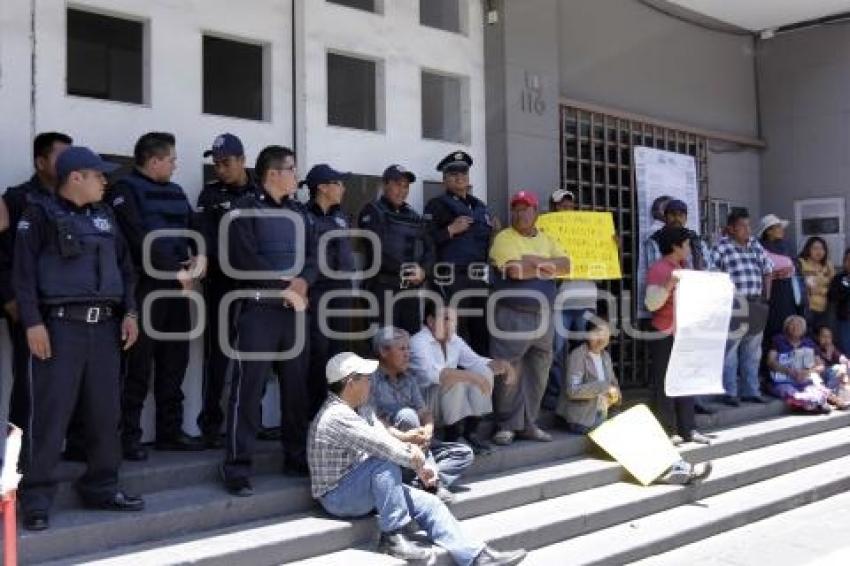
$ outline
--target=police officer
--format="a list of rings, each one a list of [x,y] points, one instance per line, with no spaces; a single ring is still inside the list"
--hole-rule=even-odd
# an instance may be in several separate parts
[[[32,389],[30,431],[31,457],[21,490],[24,528],[40,531],[48,527],[48,514],[56,487],[56,468],[68,424],[78,399],[85,411],[88,470],[75,485],[84,503],[91,507],[124,511],[139,511],[145,505],[140,498],[129,496],[118,489],[118,472],[121,456],[118,431],[120,403],[120,350],[132,347],[138,335],[133,269],[129,252],[109,208],[100,204],[106,183],[103,173],[116,169],[87,148],[71,146],[61,153],[55,165],[59,183],[58,196],[45,196],[27,209],[19,223],[15,249],[13,284],[29,346]]]
[[[446,189],[444,194],[427,202],[424,217],[431,222],[431,235],[436,247],[435,282],[448,301],[455,293],[468,290],[487,292],[487,258],[491,238],[500,228],[498,221],[492,214],[485,203],[471,194],[469,179],[469,170],[473,163],[471,156],[464,151],[456,151],[445,157],[436,167],[443,175],[443,183]],[[485,355],[488,350],[488,334],[484,315],[487,300],[486,296],[467,297],[458,303],[458,309],[478,309],[482,314],[474,316],[458,316],[458,333],[478,354]]]
[[[237,357],[228,406],[225,461],[221,469],[226,489],[236,496],[250,496],[253,492],[250,480],[253,449],[260,426],[260,406],[265,384],[275,359],[279,361],[277,371],[280,387],[280,402],[285,473],[307,475],[306,437],[310,414],[307,402],[307,351],[296,349],[300,341],[305,349],[307,344],[306,312],[308,287],[316,278],[315,259],[305,244],[311,237],[303,206],[292,198],[297,186],[294,152],[285,147],[269,146],[259,154],[255,169],[260,190],[258,194],[248,194],[236,202],[236,209],[230,213],[232,222],[229,227],[227,264],[236,270],[255,273],[251,279],[239,279],[241,287],[253,294],[241,302],[234,349],[245,357]],[[284,360],[279,359],[280,353],[295,350]],[[297,262],[300,251],[304,262]]]
[[[207,313],[207,324],[205,336],[205,361],[202,396],[202,409],[197,420],[206,448],[219,448],[223,446],[220,433],[224,419],[221,402],[229,361],[222,351],[218,340],[220,325],[230,328],[230,317],[226,320],[219,320],[219,306],[224,295],[236,287],[235,282],[222,272],[218,260],[219,229],[222,217],[234,207],[234,203],[248,194],[258,192],[255,184],[245,167],[244,145],[236,135],[225,133],[215,138],[211,148],[204,152],[204,157],[212,157],[216,180],[206,184],[199,196],[197,210],[198,228],[206,240],[209,262],[207,275],[204,281],[204,291]]]
[[[351,174],[339,172],[326,164],[318,164],[309,171],[304,181],[310,192],[310,200],[307,205],[307,216],[313,236],[313,246],[316,250],[319,269],[319,274],[309,293],[310,346],[309,389],[311,416],[316,413],[324,402],[327,392],[326,380],[322,378],[327,361],[336,354],[349,349],[345,341],[328,335],[322,328],[323,322],[329,330],[339,333],[350,333],[350,317],[335,316],[334,312],[353,308],[353,277],[335,276],[331,271],[351,273],[355,271],[352,242],[348,231],[350,227],[348,219],[341,209],[341,204],[345,191],[344,182]],[[327,233],[333,236],[324,248],[319,249],[320,241]],[[330,292],[335,294],[323,305],[323,297]]]
[[[383,173],[383,194],[375,201],[366,204],[358,216],[359,228],[374,232],[381,244],[379,257],[375,258],[375,252],[370,245],[365,246],[368,258],[367,265],[372,265],[374,261],[380,262],[380,270],[377,276],[367,282],[366,287],[377,298],[380,308],[380,327],[390,325],[404,329],[412,335],[421,330],[422,322],[420,298],[416,296],[406,296],[393,303],[393,297],[402,291],[415,291],[422,288],[434,261],[434,250],[422,218],[406,201],[411,183],[415,182],[417,176],[400,165],[391,165]],[[392,302],[391,318],[387,321],[387,312]]]
[[[2,198],[9,212],[9,225],[14,228],[0,235],[0,297],[5,315],[9,323],[10,336],[13,349],[13,361],[12,366],[13,380],[8,420],[25,429],[28,423],[29,401],[27,370],[29,354],[25,330],[21,324],[12,284],[13,255],[16,233],[15,229],[25,210],[32,201],[53,194],[57,182],[55,164],[57,156],[73,142],[72,138],[61,132],[43,132],[36,136],[33,145],[33,156],[35,172],[29,180],[17,186],[8,188]]]
[[[160,229],[189,229],[192,225],[192,210],[182,187],[170,181],[176,167],[175,138],[171,133],[151,132],[140,137],[134,148],[135,168],[131,173],[116,182],[108,197],[127,240],[140,277],[137,293],[137,301],[144,315],[144,300],[150,294],[157,291],[168,291],[177,294],[191,290],[195,279],[204,272],[206,261],[204,256],[190,254],[192,241],[184,236],[156,237],[151,247],[150,267],[170,273],[174,279],[157,279],[143,265],[142,246],[145,235]],[[145,460],[148,452],[141,446],[142,431],[140,421],[152,366],[154,371],[154,395],[156,403],[156,429],[155,448],[159,450],[203,450],[203,443],[183,433],[183,394],[181,388],[189,360],[189,340],[159,340],[148,335],[148,331],[189,334],[191,324],[189,300],[179,295],[152,300],[149,321],[142,320],[142,332],[138,344],[129,354],[122,398],[122,438],[124,457],[129,460]]]

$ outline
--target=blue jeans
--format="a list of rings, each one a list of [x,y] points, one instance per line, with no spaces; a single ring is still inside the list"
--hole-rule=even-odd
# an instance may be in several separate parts
[[[561,334],[559,328],[555,326],[553,349],[553,358],[549,374],[549,378],[542,405],[544,409],[554,410],[563,387],[566,370],[566,359],[569,353],[570,334],[574,332],[579,333],[585,332],[587,328],[587,319],[583,316],[587,313],[594,314],[594,309],[560,310],[563,323],[563,328],[567,333]]]
[[[442,486],[448,487],[457,481],[464,471],[470,467],[474,460],[474,454],[471,448],[461,442],[443,442],[432,438],[430,448],[426,454],[426,458],[431,465],[438,470],[439,479]],[[408,406],[396,412],[392,419],[393,426],[399,430],[406,431],[421,426],[417,412]]]
[[[384,533],[393,532],[405,527],[412,519],[426,531],[430,540],[447,550],[457,564],[464,566],[471,564],[484,548],[484,544],[468,540],[461,531],[460,525],[448,509],[435,495],[402,484],[400,467],[385,460],[369,458],[349,471],[335,488],[320,498],[320,503],[329,514],[339,517],[349,518],[365,516],[377,508],[379,528]]]
[[[846,355],[850,356],[850,320],[837,320],[835,324],[835,328],[837,336],[836,344],[839,350]]]
[[[758,373],[762,352],[762,346],[763,334],[748,335],[741,338],[728,340],[726,350],[723,373],[723,383],[726,394],[733,397],[739,397],[739,375],[741,384],[740,395],[746,397],[760,396],[759,377]]]

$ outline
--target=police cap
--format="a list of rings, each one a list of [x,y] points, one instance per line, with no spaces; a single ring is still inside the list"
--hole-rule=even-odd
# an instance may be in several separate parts
[[[466,173],[473,164],[473,159],[468,153],[459,150],[451,153],[441,160],[437,166],[437,170],[444,173],[457,172]]]

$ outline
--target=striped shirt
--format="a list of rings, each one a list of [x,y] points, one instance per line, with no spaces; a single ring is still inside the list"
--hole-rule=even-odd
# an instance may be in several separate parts
[[[412,467],[411,458],[407,445],[391,436],[375,416],[371,408],[367,406],[356,412],[336,395],[331,393],[311,425],[308,435],[308,461],[310,470],[312,496],[318,499],[337,487],[344,476],[355,467],[371,457],[387,460],[403,467]]]

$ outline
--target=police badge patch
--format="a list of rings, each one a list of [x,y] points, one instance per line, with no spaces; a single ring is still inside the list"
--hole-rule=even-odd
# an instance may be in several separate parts
[[[92,218],[92,222],[95,228],[103,232],[107,232],[111,231],[111,223],[108,218],[100,217]]]

